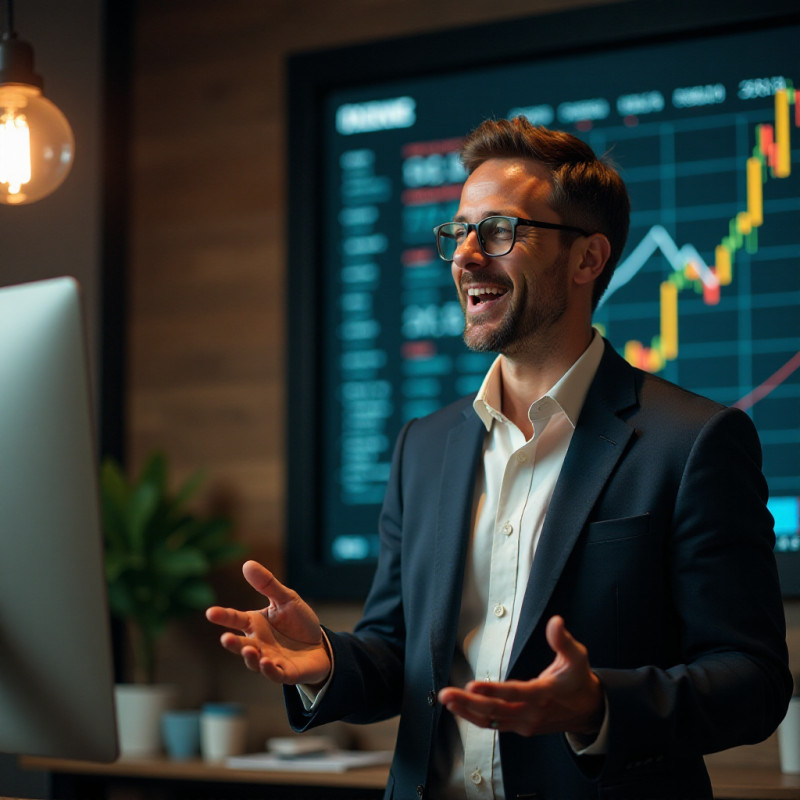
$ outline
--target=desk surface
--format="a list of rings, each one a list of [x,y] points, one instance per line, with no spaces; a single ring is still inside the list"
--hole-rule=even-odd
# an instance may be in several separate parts
[[[735,799],[792,800],[800,800],[800,775],[792,775],[781,773],[778,769],[766,767],[743,767],[719,766],[708,764],[708,769],[714,791],[715,798]]]
[[[231,769],[221,764],[208,763],[198,759],[178,761],[161,758],[122,758],[110,764],[34,757],[24,757],[20,759],[21,767],[31,770],[40,770],[58,773],[181,780],[276,784],[283,785],[324,786],[384,789],[387,781],[388,765],[364,767],[340,772],[283,771],[248,769]]]
[[[230,769],[220,764],[210,764],[197,759],[186,761],[172,761],[165,758],[137,759],[124,758],[110,764],[53,759],[26,757],[21,759],[21,765],[26,769],[52,772],[148,778],[152,779],[197,780],[232,782],[381,789],[386,785],[388,766],[377,766],[354,769],[341,773],[326,773]],[[800,800],[800,775],[788,775],[769,767],[737,767],[709,765],[709,770],[716,798],[728,800]]]

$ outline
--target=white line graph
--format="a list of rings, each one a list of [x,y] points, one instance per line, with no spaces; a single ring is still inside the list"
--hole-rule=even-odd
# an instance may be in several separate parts
[[[606,291],[598,304],[598,308],[607,302],[614,293],[635,278],[641,269],[656,251],[660,250],[674,271],[681,272],[689,265],[693,267],[699,278],[708,289],[716,289],[720,284],[713,271],[691,243],[679,247],[666,229],[661,225],[653,225],[648,232],[630,254],[618,264]]]

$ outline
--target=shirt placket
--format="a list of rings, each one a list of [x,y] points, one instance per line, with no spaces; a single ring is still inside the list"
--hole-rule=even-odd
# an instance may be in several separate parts
[[[475,680],[499,681],[503,678],[502,667],[511,643],[511,626],[515,604],[521,601],[520,592],[524,592],[525,586],[518,586],[518,570],[520,551],[520,526],[531,487],[535,448],[534,440],[523,444],[511,454],[505,468],[495,521],[495,530],[492,544],[489,589],[485,623],[475,670]],[[467,797],[473,800],[496,797],[493,787],[493,765],[495,761],[496,731],[469,725],[465,751],[465,769],[467,780]]]

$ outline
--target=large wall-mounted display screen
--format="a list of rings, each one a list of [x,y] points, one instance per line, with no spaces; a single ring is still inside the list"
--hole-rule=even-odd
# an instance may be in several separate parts
[[[291,360],[305,359],[290,385],[293,405],[299,392],[312,392],[312,431],[298,441],[289,481],[303,482],[306,501],[291,500],[288,526],[295,576],[302,585],[313,565],[321,577],[312,583],[311,594],[358,597],[363,592],[378,549],[377,522],[395,437],[403,423],[477,389],[494,356],[469,352],[461,340],[463,318],[447,264],[437,258],[431,228],[453,217],[465,177],[457,155],[462,136],[486,118],[524,115],[532,122],[572,132],[615,163],[628,186],[633,208],[628,244],[594,323],[630,362],[692,390],[748,411],[760,431],[785,591],[793,594],[800,584],[791,553],[800,561],[800,111],[799,19],[762,10],[760,18],[717,20],[713,26],[648,34],[641,24],[627,39],[539,54],[533,44],[530,55],[408,74],[363,75],[316,86],[314,124],[314,217],[301,225],[298,194],[292,206],[289,237],[306,235],[305,264],[290,263],[314,288],[313,331],[305,331]],[[600,32],[615,12],[612,7],[590,11]],[[651,3],[655,13],[670,18],[668,7]],[[562,18],[573,26],[580,22],[580,11]],[[299,194],[309,189],[308,176],[296,184]],[[290,305],[302,302],[302,295],[291,292]]]

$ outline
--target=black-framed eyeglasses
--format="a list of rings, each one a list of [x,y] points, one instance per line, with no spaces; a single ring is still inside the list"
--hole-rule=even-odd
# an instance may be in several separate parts
[[[508,254],[514,246],[517,226],[521,225],[540,228],[576,232],[584,236],[590,236],[589,232],[574,226],[538,221],[516,217],[494,215],[475,223],[459,222],[448,222],[437,226],[433,229],[436,239],[439,256],[447,262],[453,261],[457,248],[462,245],[469,235],[470,231],[474,229],[482,252],[489,257],[499,257]]]

